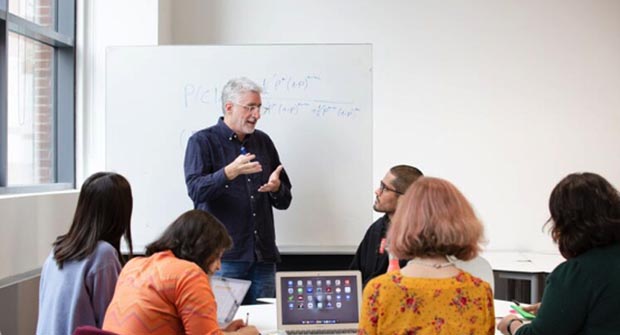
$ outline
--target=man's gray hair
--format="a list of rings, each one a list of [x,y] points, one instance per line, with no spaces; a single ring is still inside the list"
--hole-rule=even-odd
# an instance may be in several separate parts
[[[259,94],[263,92],[260,86],[251,80],[245,77],[239,77],[229,80],[228,82],[224,87],[222,91],[222,109],[225,114],[225,106],[228,101],[232,102],[237,103],[240,95],[247,92],[254,92]]]

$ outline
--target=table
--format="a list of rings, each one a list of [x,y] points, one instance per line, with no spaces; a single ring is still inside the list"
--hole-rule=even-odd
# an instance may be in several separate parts
[[[532,303],[541,301],[541,294],[540,287],[543,282],[545,275],[550,273],[561,263],[566,260],[560,254],[554,253],[526,252],[498,251],[484,251],[481,256],[489,261],[493,270],[498,273],[499,278],[509,279],[526,280],[530,281],[530,298]]]
[[[260,301],[271,302],[266,304],[250,305],[241,305],[234,318],[245,320],[247,313],[249,313],[249,324],[256,326],[262,335],[266,335],[285,334],[282,332],[277,332],[277,323],[275,299],[264,298]],[[496,321],[499,321],[501,317],[511,313],[510,301],[496,300],[494,302]],[[496,330],[496,335],[501,335],[501,333]]]

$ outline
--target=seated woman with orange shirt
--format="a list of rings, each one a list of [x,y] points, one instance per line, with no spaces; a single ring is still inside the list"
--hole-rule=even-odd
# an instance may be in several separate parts
[[[464,334],[493,335],[495,323],[492,291],[489,284],[456,267],[447,256],[452,255],[462,260],[470,260],[477,256],[483,233],[483,227],[467,200],[450,182],[436,178],[422,177],[412,184],[398,204],[388,235],[390,252],[400,259],[409,259],[407,265],[400,270],[392,271],[371,280],[364,290],[359,334]]]
[[[232,332],[237,334],[252,335],[258,334],[256,327],[244,325],[243,320],[235,320],[225,329],[220,329],[217,322],[217,307],[208,276],[219,270],[222,253],[232,245],[231,239],[223,225],[209,213],[198,210],[192,210],[185,213],[169,226],[160,238],[146,247],[146,257],[140,257],[130,260],[122,270],[118,280],[114,296],[106,312],[103,329],[120,334],[150,334],[154,335],[187,334],[217,334]]]

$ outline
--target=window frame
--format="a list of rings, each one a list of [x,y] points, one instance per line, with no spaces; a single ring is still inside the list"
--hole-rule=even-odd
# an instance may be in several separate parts
[[[76,133],[75,128],[76,113],[75,109],[76,91],[75,85],[76,69],[76,44],[75,40],[76,24],[76,0],[53,0],[55,17],[53,27],[45,27],[8,12],[10,0],[0,0],[0,194],[33,193],[55,191],[75,188],[76,164]],[[53,102],[52,107],[55,120],[54,125],[54,183],[48,184],[37,184],[18,186],[7,186],[8,164],[8,40],[9,32],[18,34],[52,47],[54,51],[53,72]]]

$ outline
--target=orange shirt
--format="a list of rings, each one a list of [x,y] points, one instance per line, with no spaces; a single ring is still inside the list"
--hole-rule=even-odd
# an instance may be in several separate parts
[[[403,277],[399,270],[376,277],[370,281],[364,289],[361,320],[358,333],[363,335],[372,334],[400,334],[433,335],[444,334],[448,335],[459,334],[491,335],[495,333],[494,328],[495,324],[493,300],[493,295],[489,284],[463,271],[454,277],[437,279],[433,278],[423,278]]]
[[[149,257],[141,257],[130,260],[123,268],[118,279],[114,295],[105,315],[103,329],[123,335],[143,334],[160,335],[185,334],[191,335],[198,334],[221,334],[217,321],[217,309],[215,300],[207,275],[199,266],[192,262],[176,258],[170,250],[154,254]]]

